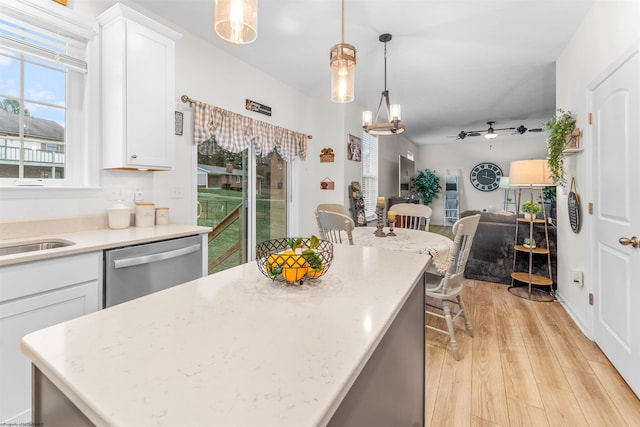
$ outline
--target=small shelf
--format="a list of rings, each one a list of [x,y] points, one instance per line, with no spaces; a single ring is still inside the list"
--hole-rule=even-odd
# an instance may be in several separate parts
[[[585,150],[582,148],[568,148],[562,151],[563,154],[576,154],[581,152]]]
[[[532,220],[527,218],[519,218],[521,217],[517,218],[517,221],[522,222],[527,222],[541,223],[545,223],[546,221],[547,220],[543,219],[536,218]]]
[[[551,267],[551,252],[549,244],[548,224],[546,214],[543,209],[541,218],[531,218],[518,217],[516,223],[514,241],[513,269],[511,274],[512,282],[509,292],[516,296],[537,301],[554,301],[553,281]],[[536,231],[534,247],[526,246],[522,243],[534,237],[534,228]],[[531,288],[535,285],[548,286],[552,289],[547,293],[540,289]],[[525,256],[527,260],[527,267],[520,265],[516,271],[517,260],[525,260]],[[547,275],[533,274],[534,262],[538,265],[535,270],[541,273],[546,269]],[[536,188],[541,200],[543,197],[543,188]],[[519,232],[521,228],[527,231],[526,238]],[[515,281],[525,283],[528,286],[516,285]],[[530,202],[533,203],[534,194],[532,189]],[[540,239],[540,231],[544,231],[544,237]],[[521,199],[522,188],[518,194],[518,199]],[[544,256],[544,266],[539,266]],[[529,271],[521,271],[524,267]]]
[[[539,285],[552,286],[554,282],[548,277],[535,274],[531,274],[531,285]],[[511,278],[525,283],[529,283],[529,272],[514,272],[511,274]]]
[[[523,245],[515,245],[515,250],[523,252],[531,252],[535,254],[548,254],[549,252],[548,248],[538,247],[532,248],[528,248]]]

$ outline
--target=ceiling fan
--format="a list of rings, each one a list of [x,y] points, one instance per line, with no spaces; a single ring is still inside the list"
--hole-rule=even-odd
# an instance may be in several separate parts
[[[454,137],[458,140],[462,140],[469,136],[479,136],[484,133],[485,138],[490,139],[497,137],[497,131],[501,131],[510,130],[515,131],[511,134],[517,134],[515,133],[523,134],[526,132],[541,132],[543,128],[529,129],[522,125],[515,127],[500,128],[496,129],[492,126],[495,124],[495,120],[486,122],[489,126],[487,130],[462,131],[458,134],[450,137]]]

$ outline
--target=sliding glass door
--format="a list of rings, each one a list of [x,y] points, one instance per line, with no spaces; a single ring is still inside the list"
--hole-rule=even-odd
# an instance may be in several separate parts
[[[214,228],[209,237],[209,273],[220,271],[246,262],[253,259],[257,242],[286,236],[287,212],[286,205],[287,183],[287,165],[275,151],[264,155],[256,155],[253,149],[248,149],[238,153],[233,153],[218,146],[213,139],[199,146],[198,161],[198,196],[199,210],[198,225],[208,226]]]

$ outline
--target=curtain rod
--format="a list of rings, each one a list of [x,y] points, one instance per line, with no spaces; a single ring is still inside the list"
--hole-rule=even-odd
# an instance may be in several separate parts
[[[191,98],[187,95],[182,95],[181,98],[180,98],[183,103],[189,103],[191,107],[194,102],[197,102]],[[312,139],[312,135],[306,135],[308,139]]]

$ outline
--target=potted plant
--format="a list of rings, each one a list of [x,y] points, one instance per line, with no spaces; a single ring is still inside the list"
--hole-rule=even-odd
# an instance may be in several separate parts
[[[559,185],[566,185],[564,165],[564,156],[563,152],[567,144],[567,139],[575,129],[576,125],[576,118],[572,111],[566,111],[562,109],[558,109],[557,114],[548,121],[545,126],[549,133],[547,140],[548,156],[548,164],[553,182]]]
[[[439,183],[439,179],[434,170],[427,169],[419,171],[413,182],[415,191],[421,198],[424,204],[427,205],[435,198],[437,198],[441,187]]]
[[[524,217],[525,219],[529,219],[531,220],[536,218],[537,214],[539,214],[540,213],[542,208],[540,206],[537,202],[534,202],[529,200],[524,202],[521,207],[521,211],[524,213]]]

